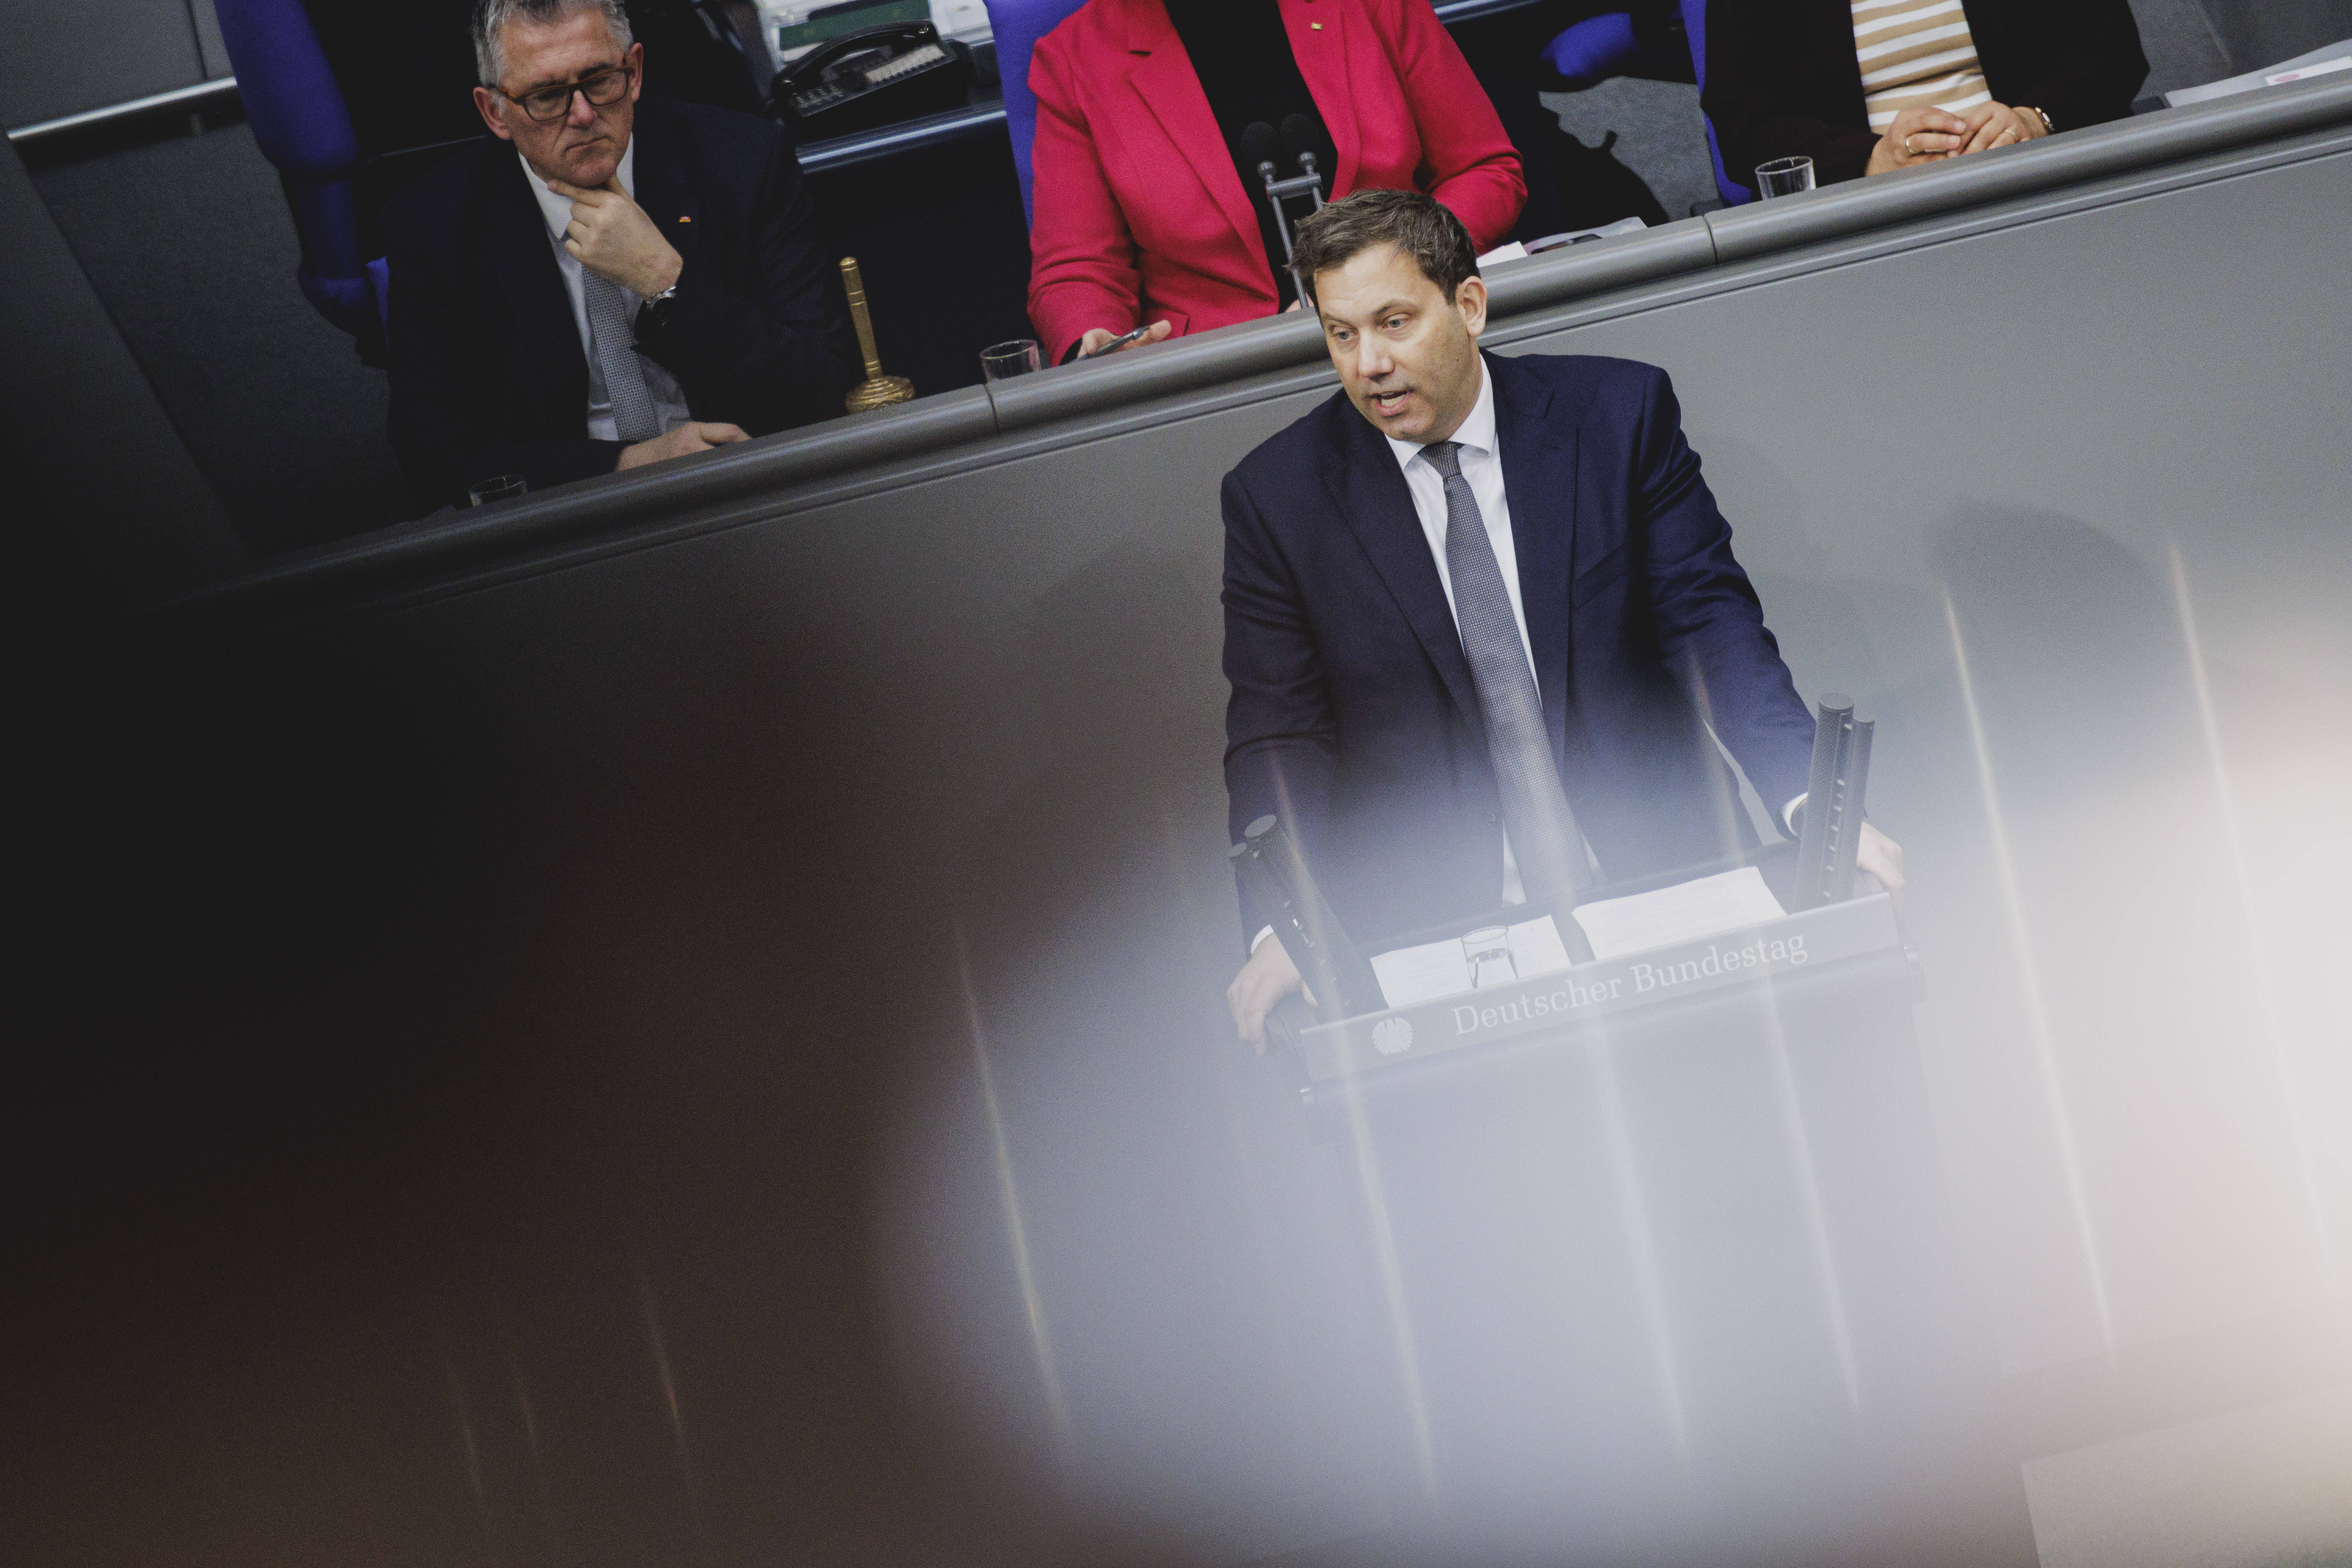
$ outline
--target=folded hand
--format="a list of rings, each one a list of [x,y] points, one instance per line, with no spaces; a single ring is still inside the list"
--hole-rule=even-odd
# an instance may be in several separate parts
[[[1969,125],[1969,138],[1960,152],[1974,153],[2040,138],[2046,134],[2042,122],[2035,112],[1990,102],[1972,108],[1962,117]]]
[[[1929,105],[1907,109],[1898,113],[1871,153],[1864,174],[1874,175],[1952,155],[1964,147],[1973,126],[1961,117]]]
[[[748,434],[732,423],[688,421],[658,437],[625,447],[615,464],[617,472],[709,449],[716,446],[750,440]]]

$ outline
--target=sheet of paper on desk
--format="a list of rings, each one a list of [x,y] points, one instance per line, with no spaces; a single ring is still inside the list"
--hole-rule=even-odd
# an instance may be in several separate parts
[[[2282,85],[2352,68],[2352,56],[2346,56],[2295,68],[2281,70],[2263,77],[2265,86]]]
[[[1464,993],[1472,989],[1466,952],[1461,941],[1454,939],[1376,954],[1370,960],[1389,1007],[1401,1007]],[[1521,979],[1569,967],[1570,961],[1550,915],[1507,927],[1514,970]]]
[[[1581,905],[1573,912],[1589,937],[1597,958],[1608,959],[1654,947],[1701,938],[1782,918],[1785,912],[1755,867],[1744,868],[1650,891]]]

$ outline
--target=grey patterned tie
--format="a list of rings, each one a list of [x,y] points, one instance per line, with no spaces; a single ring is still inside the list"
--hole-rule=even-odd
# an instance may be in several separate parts
[[[1491,540],[1468,480],[1461,474],[1458,444],[1444,440],[1423,447],[1423,454],[1443,478],[1447,514],[1446,559],[1460,637],[1476,690],[1498,786],[1504,823],[1528,895],[1535,901],[1564,900],[1591,883],[1582,838],[1560,782],[1547,735],[1537,685]]]
[[[653,398],[634,347],[629,295],[618,285],[583,269],[584,297],[594,347],[620,442],[634,443],[649,439],[662,433]]]

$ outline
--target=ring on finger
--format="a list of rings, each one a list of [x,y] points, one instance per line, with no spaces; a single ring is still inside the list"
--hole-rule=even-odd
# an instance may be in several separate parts
[[[1916,153],[1913,143],[1913,134],[1906,134],[1903,141],[1903,148],[1906,156],[1916,156]]]

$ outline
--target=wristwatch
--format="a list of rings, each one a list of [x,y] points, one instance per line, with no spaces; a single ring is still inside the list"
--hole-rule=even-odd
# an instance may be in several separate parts
[[[2045,136],[2054,134],[2054,127],[2046,111],[2036,106],[2019,106],[2025,111],[2034,114],[2041,123]]]
[[[659,293],[644,299],[635,319],[635,323],[658,331],[667,325],[667,306],[678,292],[678,285],[675,282]]]

